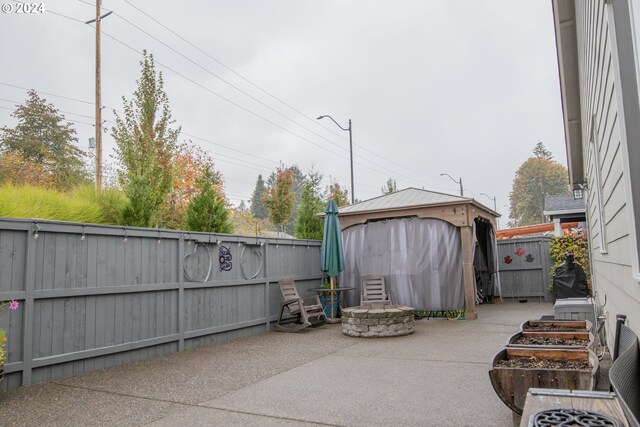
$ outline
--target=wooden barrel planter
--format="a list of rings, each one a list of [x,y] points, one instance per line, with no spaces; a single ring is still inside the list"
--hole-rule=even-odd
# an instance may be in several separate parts
[[[506,347],[531,348],[562,348],[566,349],[577,348],[584,348],[593,349],[594,337],[590,332],[583,331],[565,332],[548,331],[526,330],[517,332],[507,340]]]
[[[560,320],[557,319],[553,320],[528,320],[523,322],[520,327],[520,331],[544,331],[567,332],[573,332],[578,331],[591,332],[592,328],[591,322],[587,320]]]
[[[577,349],[516,348],[508,346],[494,357],[489,375],[493,388],[502,401],[514,412],[521,416],[523,410],[527,393],[530,388],[542,388],[580,390],[594,390],[598,368],[598,360],[595,353],[585,348]]]

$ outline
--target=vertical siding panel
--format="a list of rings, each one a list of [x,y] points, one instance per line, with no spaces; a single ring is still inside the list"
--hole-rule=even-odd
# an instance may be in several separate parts
[[[41,237],[43,240],[44,259],[43,270],[43,277],[42,286],[40,289],[54,289],[55,271],[55,262],[57,233],[52,233],[48,232],[46,233],[40,233]]]
[[[68,235],[67,240],[66,252],[65,267],[65,279],[64,288],[77,288],[77,256],[79,247],[82,243],[86,242],[86,236],[84,241],[80,240],[80,238],[76,236],[72,237]]]
[[[86,337],[86,297],[75,297],[74,312],[74,332],[73,336],[74,340],[74,351],[80,351],[85,349]],[[85,365],[83,360],[80,360],[73,363],[74,374],[78,374],[85,371]]]
[[[30,237],[28,232],[13,232],[12,230],[11,234],[13,237],[13,250],[11,255],[12,263],[12,284],[10,288],[12,290],[25,290],[25,272],[24,265],[26,262],[26,250],[27,252],[26,240]]]
[[[122,294],[123,304],[123,313],[124,311],[123,320],[123,342],[126,343],[133,341],[133,294]],[[130,352],[125,352],[122,356],[122,362],[127,363],[131,361],[131,356]]]
[[[76,298],[64,298],[64,323],[63,328],[62,351],[64,353],[71,353],[75,351],[74,345],[75,325],[75,320],[74,316],[75,312],[75,306]],[[62,375],[66,377],[73,375],[74,371],[74,363],[64,364]]]
[[[65,301],[61,298],[56,298],[51,301],[53,307],[52,318],[52,329],[51,333],[52,337],[51,350],[51,355],[63,354],[64,342],[64,332],[65,324],[64,320],[65,314]],[[51,379],[61,378],[63,375],[63,366],[60,364],[50,366],[50,375]]]
[[[85,349],[94,349],[96,346],[96,296],[88,296],[86,299],[86,306],[85,317],[86,324],[85,335]],[[95,359],[87,359],[85,362],[85,369],[90,370],[95,370]]]
[[[53,279],[53,289],[60,289],[65,287],[67,250],[67,243],[71,236],[63,233],[56,233],[56,240],[54,258],[54,264],[52,273]]]
[[[8,277],[13,278],[14,243],[14,237],[15,233],[10,231],[0,231],[0,277],[4,278]],[[15,290],[15,284],[13,280],[7,281],[3,279],[0,283],[0,291],[6,291]]]

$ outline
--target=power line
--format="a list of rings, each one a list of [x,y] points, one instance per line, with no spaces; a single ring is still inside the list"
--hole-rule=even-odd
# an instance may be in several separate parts
[[[163,64],[156,60],[157,64],[179,76],[241,109],[269,123],[290,134],[310,143],[315,146],[339,157],[346,159],[346,157],[316,143],[303,136],[291,131],[280,125],[225,97],[166,65]],[[206,69],[175,50],[134,24],[124,18],[115,12],[114,13],[119,17],[128,23],[182,56],[207,71]],[[378,167],[383,169],[395,176],[400,176],[411,181],[418,182],[407,176],[392,170],[363,157],[363,160],[367,161]],[[144,54],[135,48],[103,31],[101,33],[131,50],[139,54]],[[380,171],[356,160],[356,163],[380,174]],[[338,145],[330,141],[334,145]],[[86,2],[79,0],[84,3]]]
[[[266,118],[231,100],[206,87],[192,79],[166,65],[156,61],[157,64],[161,66],[186,80],[226,101],[239,108],[273,125],[286,132],[341,158],[345,157],[302,136]],[[362,156],[362,159],[380,168],[385,170],[393,175],[402,177],[411,181],[417,182],[412,178],[394,171],[374,162]],[[139,54],[143,54],[140,51],[111,35],[103,31],[101,33],[131,50]],[[176,50],[171,48],[156,38],[116,13],[119,17],[174,51]],[[371,167],[356,160],[356,163],[377,173],[381,171]],[[378,155],[369,150],[365,150],[375,155]],[[72,19],[84,24],[82,21],[71,18]],[[206,70],[205,68],[196,63],[197,65]],[[69,17],[65,15],[59,14],[60,16]],[[338,145],[330,141],[333,145]]]
[[[248,79],[208,53],[197,46],[170,28],[163,24],[141,9],[129,1],[125,0],[125,2],[138,11],[192,47],[243,80],[274,99],[307,119],[313,123],[336,135],[337,136],[342,139],[347,140],[344,136],[325,126],[316,120],[308,116],[289,104]]]
[[[169,71],[177,75],[212,94],[262,120],[280,129],[285,132],[305,141],[323,150],[342,158],[347,158],[317,143],[282,126],[266,118],[231,100],[203,85],[190,78],[168,66],[156,60],[155,63]],[[142,56],[143,53],[113,36],[103,31],[102,34],[108,37]]]
[[[321,124],[316,120],[308,116],[255,83],[251,81],[228,66],[170,28],[163,24],[146,12],[129,1],[125,0],[125,2],[142,14],[192,47],[251,85],[289,108],[307,119],[344,140],[348,140],[346,137]],[[406,170],[426,177],[435,179],[437,177],[424,174],[424,173],[406,168],[406,166],[378,154],[355,142],[355,146],[388,162],[396,165]],[[162,44],[195,64],[195,63],[182,54],[156,38],[116,13],[119,17]],[[223,79],[207,70],[206,70],[226,83],[240,91],[255,100],[255,98]],[[285,117],[302,127],[308,130],[309,129],[283,115]],[[275,112],[275,110],[258,100],[258,102]],[[78,0],[84,3],[91,4],[82,0]],[[347,151],[346,147],[339,147]],[[364,159],[370,162],[376,164],[370,160]],[[319,136],[316,132],[310,131]],[[204,68],[198,64],[199,68]],[[280,116],[282,114],[276,111]],[[321,136],[325,141],[327,139]],[[328,141],[335,145],[332,141]]]
[[[221,147],[228,150],[236,152],[245,156],[253,157],[277,165],[277,161],[263,157],[241,150],[227,146],[223,144],[217,143],[209,139],[201,137],[181,131],[180,134],[181,134],[187,137],[203,141],[213,145]],[[25,90],[33,90],[41,94],[47,94],[50,96],[57,97],[91,105],[94,105],[87,101],[79,99],[37,90],[35,89],[29,89],[11,84],[2,82],[0,82],[0,85],[2,85]],[[268,166],[258,164],[246,161],[244,158],[236,158],[219,153],[215,153],[209,150],[205,150],[215,157],[222,156],[236,160],[240,160],[262,168],[267,168]],[[81,116],[88,118],[93,118],[93,116],[86,115],[65,111],[57,110],[66,114]],[[1,100],[13,103],[17,105],[25,105],[25,104],[17,101],[0,98]],[[107,123],[115,124],[115,122],[110,120],[103,120]],[[10,108],[4,107],[5,109],[14,110]],[[83,122],[78,122],[81,123],[87,123]]]
[[[248,93],[242,89],[216,74],[172,47],[122,16],[116,12],[113,13],[115,15],[127,23],[140,31],[193,64],[209,74],[213,76],[266,108],[288,120],[311,133],[323,139],[333,145],[343,150],[348,151],[348,149],[330,140],[322,135],[303,125]]]

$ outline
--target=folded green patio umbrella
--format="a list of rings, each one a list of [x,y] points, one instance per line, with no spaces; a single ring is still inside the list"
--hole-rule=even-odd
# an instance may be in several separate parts
[[[335,278],[340,272],[344,270],[344,256],[340,226],[338,216],[338,209],[334,201],[330,199],[325,209],[324,229],[322,242],[321,261],[321,270],[326,273],[330,277],[331,301],[331,317],[334,318],[333,305],[334,294],[333,290],[335,286]]]

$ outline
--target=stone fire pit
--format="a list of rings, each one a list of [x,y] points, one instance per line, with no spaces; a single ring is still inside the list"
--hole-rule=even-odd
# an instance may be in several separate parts
[[[414,310],[412,307],[396,305],[371,304],[373,305],[349,307],[342,310],[342,324],[343,334],[355,337],[388,337],[408,335],[414,332]]]

